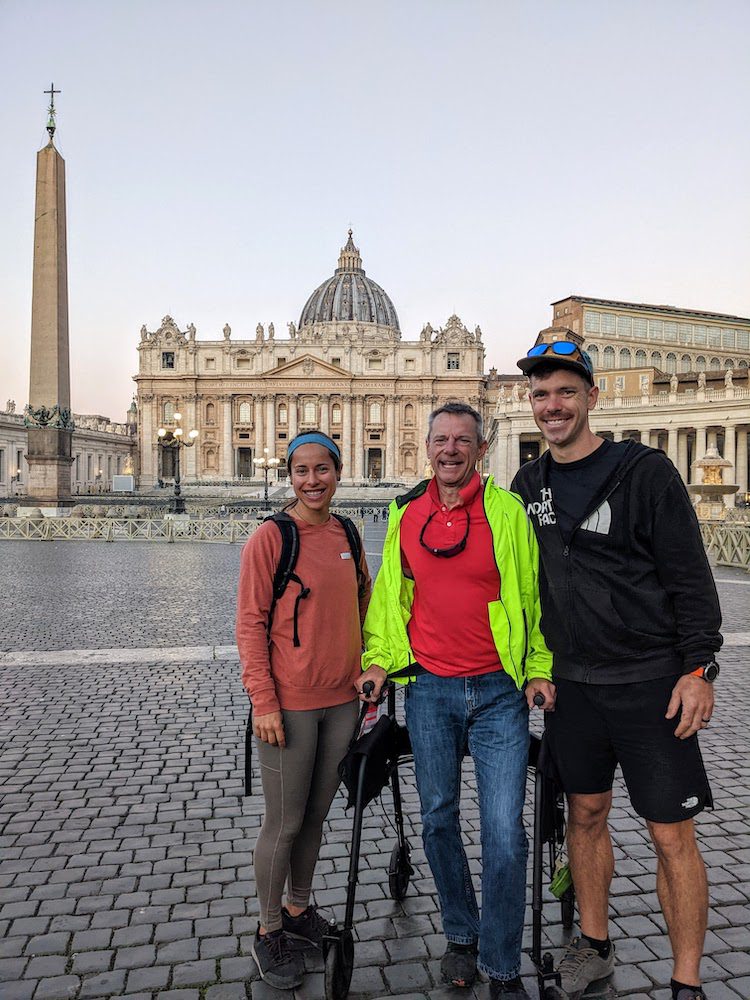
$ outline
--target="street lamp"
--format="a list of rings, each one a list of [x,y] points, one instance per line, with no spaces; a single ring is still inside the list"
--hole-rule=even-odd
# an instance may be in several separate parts
[[[173,430],[160,427],[157,431],[161,447],[171,449],[174,456],[174,491],[173,514],[185,514],[185,501],[181,494],[180,479],[180,453],[182,448],[193,446],[199,433],[197,429],[191,429],[188,434],[188,440],[183,440],[184,432],[180,422],[183,416],[179,413],[174,413],[173,418],[176,425]]]
[[[281,459],[274,457],[269,457],[269,448],[263,448],[263,457],[254,458],[253,463],[257,468],[263,471],[264,481],[264,504],[268,506],[268,478],[270,469],[277,468],[281,463]]]

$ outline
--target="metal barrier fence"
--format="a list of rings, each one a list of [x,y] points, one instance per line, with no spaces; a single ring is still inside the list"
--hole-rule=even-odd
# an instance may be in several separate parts
[[[62,517],[48,518],[25,518],[0,518],[0,539],[53,541],[58,540],[89,541],[154,541],[173,542],[181,540],[230,543],[245,541],[262,522],[254,520],[216,519],[198,519],[186,521],[157,518],[140,519],[111,517],[75,518]]]
[[[741,568],[750,572],[750,523],[746,520],[728,520],[726,521],[701,521],[700,526],[702,538],[707,551],[715,560],[718,565]]]

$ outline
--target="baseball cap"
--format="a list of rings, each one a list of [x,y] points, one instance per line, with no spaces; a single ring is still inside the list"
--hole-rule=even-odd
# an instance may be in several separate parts
[[[517,362],[517,366],[527,375],[532,374],[533,370],[542,364],[551,363],[559,367],[570,368],[581,374],[593,385],[594,368],[590,356],[574,342],[565,340],[540,343],[528,351],[526,356]]]

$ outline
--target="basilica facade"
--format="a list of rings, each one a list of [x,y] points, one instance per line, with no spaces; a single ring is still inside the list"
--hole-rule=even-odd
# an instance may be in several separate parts
[[[438,329],[428,323],[413,340],[403,336],[395,307],[386,292],[367,275],[350,231],[335,272],[310,294],[297,323],[289,322],[284,336],[278,336],[273,324],[258,324],[252,336],[236,336],[228,323],[216,340],[199,340],[192,324],[183,329],[168,315],[155,330],[141,329],[137,394],[141,489],[172,477],[172,451],[159,445],[159,429],[174,430],[176,412],[185,431],[198,430],[194,446],[183,449],[181,474],[187,483],[221,483],[258,478],[256,459],[285,458],[288,441],[305,428],[320,428],[342,447],[343,483],[358,485],[379,482],[416,483],[424,474],[426,458],[424,440],[428,414],[447,400],[466,401],[482,412],[486,407],[485,354],[480,327],[469,331],[454,314]]]

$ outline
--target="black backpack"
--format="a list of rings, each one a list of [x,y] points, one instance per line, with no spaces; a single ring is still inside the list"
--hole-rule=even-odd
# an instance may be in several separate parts
[[[298,613],[300,601],[308,597],[311,591],[295,573],[300,547],[298,526],[294,518],[283,511],[272,515],[266,519],[274,522],[278,528],[282,538],[282,549],[273,580],[273,596],[267,624],[267,631],[269,635],[276,605],[291,581],[295,582],[300,588],[294,607],[294,628],[293,643],[296,648],[300,646],[298,630]],[[363,595],[365,587],[365,578],[361,566],[362,544],[360,535],[354,523],[347,517],[332,512],[332,516],[339,522],[345,531],[355,565],[357,576],[359,597]],[[245,796],[249,796],[251,792],[252,719],[252,707],[247,720],[245,739]]]

